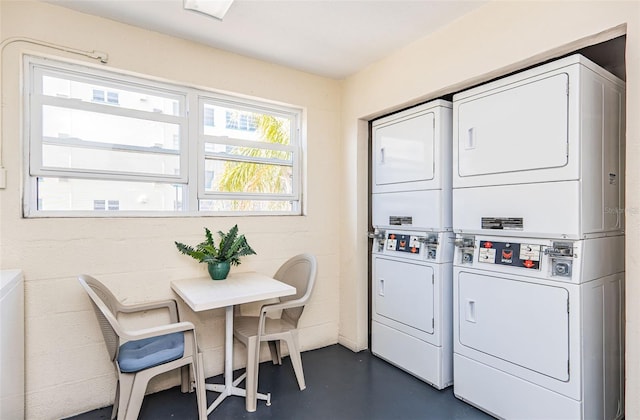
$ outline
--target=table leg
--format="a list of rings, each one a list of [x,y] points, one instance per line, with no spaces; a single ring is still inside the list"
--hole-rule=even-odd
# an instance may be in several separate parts
[[[207,408],[207,415],[211,413],[226,397],[232,395],[246,397],[246,390],[236,386],[245,378],[245,373],[233,382],[233,318],[234,320],[233,306],[227,306],[225,309],[225,354],[224,377],[224,385],[220,384],[206,384],[204,389],[220,393],[214,402]],[[270,405],[270,394],[262,394],[258,393],[257,398],[264,400]],[[246,405],[247,411],[255,411],[256,404],[254,400],[252,406],[248,401]]]

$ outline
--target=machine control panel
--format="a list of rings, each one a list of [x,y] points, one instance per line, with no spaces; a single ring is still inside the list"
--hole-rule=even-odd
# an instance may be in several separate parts
[[[418,236],[403,234],[392,233],[388,233],[387,238],[386,245],[386,249],[390,251],[405,252],[414,253],[420,253],[421,243]]]
[[[522,268],[540,270],[541,245],[535,244],[488,241],[480,241],[478,256],[478,261],[482,263],[496,264]]]
[[[439,241],[437,234],[415,235],[407,233],[388,232],[386,235],[386,239],[384,247],[384,253],[388,252],[406,254],[404,253],[420,255],[424,258],[430,260],[434,260],[437,258]]]

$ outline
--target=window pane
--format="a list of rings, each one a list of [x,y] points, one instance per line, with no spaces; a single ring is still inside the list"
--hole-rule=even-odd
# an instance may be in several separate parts
[[[66,79],[62,76],[58,77],[46,75],[43,78],[43,95],[50,96],[78,99],[84,102],[105,102],[125,108],[130,109],[153,112],[176,116],[180,115],[180,101],[171,97],[166,97],[130,90],[125,86],[119,88],[103,85],[96,80],[96,83],[89,83]]]
[[[110,91],[108,92],[107,93],[107,102],[111,104],[119,104],[119,93],[117,92]]]
[[[43,137],[64,138],[70,137],[87,141],[112,144],[151,147],[170,150],[178,150],[179,144],[175,145],[174,138],[180,134],[180,127],[176,124],[132,118],[80,110],[70,109],[51,106],[43,106]]]
[[[155,154],[132,151],[101,149],[86,147],[79,147],[75,145],[53,144],[43,144],[43,167],[50,168],[85,170],[92,171],[123,172],[140,174],[163,175],[174,175],[179,174],[180,158],[179,154]]]
[[[215,159],[207,159],[205,162],[205,192],[212,192],[268,193],[275,194],[292,194],[292,167],[288,166],[242,162],[227,161]]]
[[[51,211],[111,211],[115,213],[119,211],[176,211],[182,209],[183,186],[171,184],[116,181],[103,181],[93,180],[38,177],[38,210]]]
[[[203,122],[205,127],[214,127],[215,125],[215,110],[212,106],[208,105],[205,105],[204,108],[203,118]]]
[[[241,212],[290,212],[294,209],[291,201],[280,201],[258,200],[199,200],[199,211],[227,211],[232,212],[236,211]]]
[[[257,128],[257,117],[253,114],[248,112],[236,111],[231,111],[227,110],[225,113],[225,128],[229,129],[247,131],[255,131]]]
[[[93,209],[96,210],[101,211],[106,209],[105,206],[105,200],[94,200],[93,203]],[[40,203],[40,206],[42,206],[42,200]]]
[[[205,112],[208,108],[213,110],[213,120],[221,122],[214,126],[203,123],[205,135],[218,136],[223,136],[238,139],[290,145],[291,141],[291,123],[290,119],[265,113],[250,112],[216,105],[205,104]]]
[[[93,89],[92,100],[92,101],[97,102],[104,102],[105,98],[104,95],[104,91],[102,90]]]
[[[292,152],[268,149],[255,148],[229,145],[210,143],[205,143],[205,152],[222,154],[230,156],[241,156],[255,158],[275,159],[288,162],[292,162],[293,158]]]

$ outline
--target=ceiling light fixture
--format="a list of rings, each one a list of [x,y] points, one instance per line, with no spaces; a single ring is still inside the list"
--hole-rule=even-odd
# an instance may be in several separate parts
[[[222,20],[230,7],[234,0],[184,0],[184,8],[187,9],[196,11],[213,17],[217,19]]]

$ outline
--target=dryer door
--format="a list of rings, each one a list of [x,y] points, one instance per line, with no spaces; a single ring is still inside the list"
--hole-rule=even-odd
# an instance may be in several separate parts
[[[374,317],[383,317],[406,326],[414,328],[429,334],[434,334],[434,277],[433,267],[426,265],[388,259],[375,256],[373,264],[373,292]]]
[[[434,179],[434,160],[435,114],[432,112],[424,113],[415,114],[379,125],[373,125],[373,175],[374,179],[373,192],[405,191],[415,189],[426,182]]]
[[[566,166],[568,162],[569,126],[569,100],[568,96],[569,76],[564,72],[543,78],[524,82],[515,87],[504,86],[466,98],[454,102],[454,153],[457,166],[456,177],[470,180],[461,182],[481,185],[486,175],[493,175],[493,182],[497,181],[496,174],[505,174],[498,183],[503,184],[521,182],[538,182],[542,171]],[[474,177],[480,177],[476,182],[470,181]],[[528,175],[515,172],[528,171]]]
[[[544,375],[563,381],[569,381],[569,321],[568,306],[569,292],[563,288],[507,279],[461,271],[458,275],[458,287],[457,306],[459,325],[459,342],[464,346]]]

